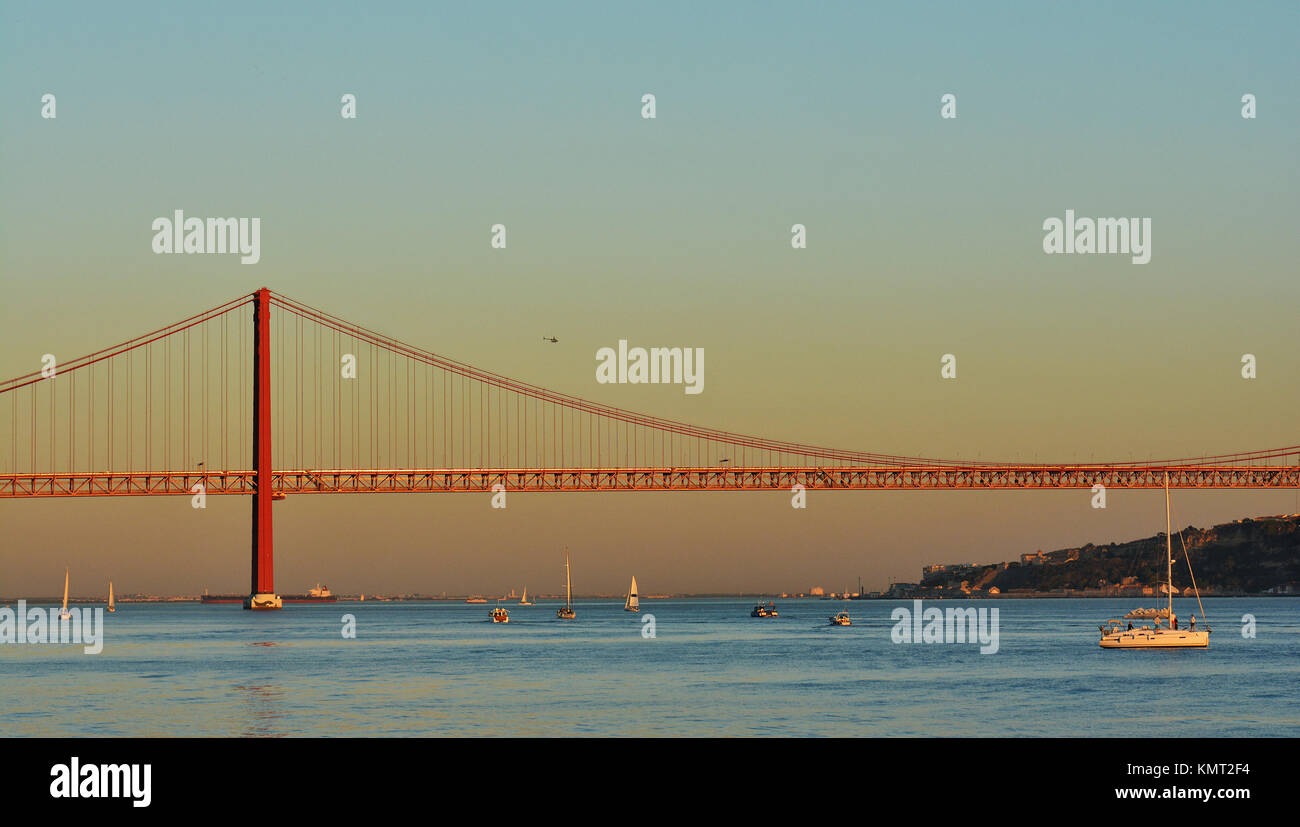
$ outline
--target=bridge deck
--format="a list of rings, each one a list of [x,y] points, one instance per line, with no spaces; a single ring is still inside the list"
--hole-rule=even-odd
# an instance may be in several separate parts
[[[776,467],[466,469],[386,469],[282,470],[271,474],[275,494],[489,492],[498,484],[508,491],[706,491],[789,490],[797,484],[809,490],[937,490],[1090,489],[1097,484],[1116,489],[1162,488],[1166,471],[1171,489],[1300,489],[1300,468],[1293,466],[944,466],[940,467]],[[0,474],[0,498],[159,495],[190,495],[200,483],[207,494],[249,495],[256,489],[253,470],[226,471],[39,474]]]

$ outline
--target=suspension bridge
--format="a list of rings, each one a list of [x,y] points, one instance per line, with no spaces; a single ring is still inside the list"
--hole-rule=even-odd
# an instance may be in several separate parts
[[[273,577],[272,503],[289,495],[398,492],[649,491],[806,490],[960,490],[1164,487],[1185,488],[1300,488],[1300,446],[1187,459],[1081,464],[1055,464],[953,461],[829,448],[744,435],[651,416],[552,391],[448,359],[264,288],[112,347],[0,382],[0,498],[234,494],[252,496],[252,579],[246,608],[279,608]]]

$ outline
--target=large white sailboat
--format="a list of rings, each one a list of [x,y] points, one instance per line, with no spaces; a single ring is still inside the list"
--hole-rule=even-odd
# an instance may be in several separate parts
[[[523,606],[534,605],[528,598],[526,586],[524,586],[522,596],[519,605]]]
[[[65,567],[65,583],[63,595],[62,608],[58,616],[60,620],[71,620],[71,615],[68,609],[69,572]]]
[[[635,577],[633,575],[628,595],[626,599],[624,609],[630,612],[639,612],[639,601],[637,585]]]
[[[566,596],[564,605],[557,612],[557,617],[563,619],[574,619],[576,614],[571,605],[571,585],[570,566],[567,548],[564,553],[566,574]]]
[[[108,612],[112,613],[116,611],[114,597],[112,581],[110,581],[109,586],[107,609]]]
[[[1166,504],[1167,585],[1168,605],[1166,610],[1156,617],[1152,626],[1134,627],[1131,622],[1125,629],[1119,620],[1111,620],[1102,626],[1100,644],[1101,648],[1208,648],[1210,630],[1207,626],[1199,631],[1195,630],[1196,616],[1192,616],[1192,629],[1179,629],[1177,617],[1173,610],[1172,547],[1169,484],[1167,471],[1164,480],[1165,484]],[[1204,624],[1204,611],[1193,576],[1192,582]],[[1161,628],[1162,621],[1167,625]],[[1190,573],[1190,559],[1188,565]]]

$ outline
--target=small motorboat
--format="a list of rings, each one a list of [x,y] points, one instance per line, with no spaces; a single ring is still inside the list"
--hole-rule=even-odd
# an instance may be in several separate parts
[[[496,607],[490,611],[490,616],[493,623],[509,623],[509,611],[500,607]]]
[[[779,616],[776,608],[773,602],[770,601],[765,605],[761,603],[756,604],[751,613],[751,617],[775,617]]]
[[[850,614],[846,611],[841,611],[829,617],[829,624],[835,626],[851,626]]]

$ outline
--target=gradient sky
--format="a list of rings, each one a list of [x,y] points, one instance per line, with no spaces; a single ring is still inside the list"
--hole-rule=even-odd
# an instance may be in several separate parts
[[[736,432],[891,454],[1032,461],[1122,460],[1211,454],[1297,444],[1300,285],[1295,260],[1300,131],[1300,5],[1283,3],[893,4],[660,3],[619,9],[608,4],[383,4],[380,11],[317,2],[297,14],[226,2],[219,13],[156,5],[5,3],[0,21],[0,377],[29,373],[46,351],[71,358],[161,326],[263,285],[452,358],[566,393]],[[1076,493],[812,493],[807,511],[789,509],[789,494],[512,495],[507,511],[490,511],[484,496],[295,497],[276,506],[277,588],[289,593],[323,580],[340,592],[553,590],[562,584],[559,547],[570,546],[579,591],[620,591],[634,572],[644,592],[788,590],[917,579],[922,563],[1008,559],[1026,551],[1144,536],[1163,529],[1158,492],[1112,492],[1104,512]],[[61,567],[73,566],[73,592],[97,593],[111,576],[121,592],[247,588],[248,501],[213,497],[204,513],[178,498],[0,502],[0,595],[53,594]],[[706,348],[707,392],[686,397],[677,386],[597,386],[593,353],[619,340]],[[177,209],[199,216],[260,216],[262,262],[244,267],[235,256],[154,256],[150,222]],[[1139,267],[1123,256],[1045,256],[1041,222],[1068,209],[1085,216],[1150,216],[1153,260]],[[1184,526],[1300,509],[1294,492],[1178,492],[1174,507]],[[939,380],[941,354],[958,355],[959,379]],[[489,226],[507,224],[509,249],[490,249]],[[359,96],[355,122],[338,117],[343,92]],[[957,94],[958,119],[939,119],[940,95]],[[789,227],[807,225],[809,249],[791,250]],[[1259,379],[1240,379],[1240,356],[1258,356]],[[43,93],[57,94],[58,119],[39,117]],[[1240,97],[1257,95],[1259,118],[1242,120]],[[645,92],[657,95],[657,120],[639,117]]]

